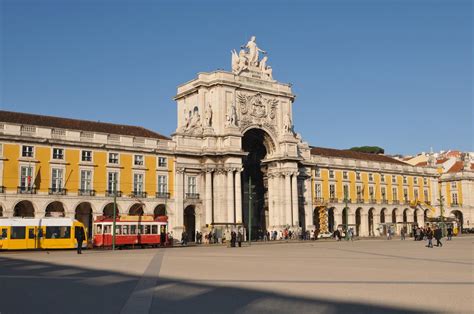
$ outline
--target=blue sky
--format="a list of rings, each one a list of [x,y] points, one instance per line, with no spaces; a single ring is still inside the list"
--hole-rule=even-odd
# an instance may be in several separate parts
[[[129,124],[140,125],[167,135],[176,129],[176,106],[172,99],[176,92],[176,86],[194,78],[198,72],[220,69],[230,70],[231,50],[245,43],[251,35],[256,35],[259,46],[269,52],[269,64],[274,68],[274,78],[282,82],[291,82],[297,96],[294,106],[295,127],[311,145],[338,148],[366,145],[377,145],[385,148],[386,152],[408,154],[423,151],[445,149],[473,150],[473,71],[472,2],[467,0],[404,0],[260,1],[166,1],[58,0],[52,1],[0,0],[1,43],[0,56],[0,109]]]

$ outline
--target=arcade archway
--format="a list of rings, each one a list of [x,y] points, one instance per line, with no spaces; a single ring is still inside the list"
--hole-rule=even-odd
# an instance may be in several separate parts
[[[88,202],[85,202],[78,204],[75,210],[75,219],[83,223],[87,230],[88,237],[91,238],[92,234],[93,214],[92,205]]]
[[[129,215],[134,216],[143,216],[144,214],[144,212],[143,205],[139,203],[136,203],[132,205],[129,210]]]
[[[249,154],[243,158],[242,189],[242,199],[243,221],[245,226],[249,231],[249,205],[251,195],[252,208],[252,215],[251,219],[252,227],[252,238],[256,237],[258,233],[266,231],[268,226],[268,207],[265,203],[266,192],[268,187],[266,178],[267,166],[261,162],[266,157],[267,153],[273,151],[273,143],[269,135],[264,131],[260,129],[250,129],[244,133],[242,140],[242,147],[243,151]],[[249,185],[250,181],[252,188],[252,195],[249,194]]]
[[[65,212],[64,208],[63,203],[62,203],[58,201],[55,201],[49,204],[48,204],[45,210],[45,217],[63,217],[65,216]]]
[[[34,217],[35,215],[35,211],[33,205],[30,201],[28,201],[24,200],[26,201],[21,201],[15,205],[14,210],[14,217]]]
[[[160,204],[156,206],[154,210],[154,215],[155,217],[162,216],[166,216],[167,214],[166,205],[164,204]]]
[[[113,217],[114,213],[114,203],[109,203],[104,207],[103,211],[103,215],[107,217]],[[116,204],[115,211],[116,216],[119,216],[119,208]]]
[[[195,235],[196,227],[195,229],[196,222],[195,211],[195,207],[194,205],[190,205],[185,208],[184,213],[183,221],[184,225],[184,228],[187,234],[189,243],[190,242],[194,242],[195,240]]]

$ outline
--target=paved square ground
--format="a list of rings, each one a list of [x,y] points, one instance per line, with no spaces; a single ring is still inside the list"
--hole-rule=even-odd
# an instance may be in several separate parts
[[[427,249],[424,242],[393,240],[363,240],[351,242],[320,241],[314,242],[261,245],[240,248],[210,247],[108,251],[86,251],[81,256],[72,251],[29,252],[0,252],[0,313],[168,313],[172,312],[205,313],[271,313],[418,313],[435,312],[472,313],[474,308],[473,255],[473,237],[461,237],[444,243],[442,248]]]

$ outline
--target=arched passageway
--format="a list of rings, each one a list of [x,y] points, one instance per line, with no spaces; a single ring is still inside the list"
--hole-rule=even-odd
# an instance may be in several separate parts
[[[453,210],[452,212],[451,210],[451,215],[455,218],[457,223],[459,232],[462,233],[462,230],[464,226],[464,222],[463,213],[459,210]]]
[[[92,235],[93,217],[93,212],[91,204],[88,202],[83,202],[78,205],[77,206],[75,210],[75,219],[83,223],[87,230],[87,234],[89,238],[90,239]]]
[[[185,208],[184,213],[183,221],[184,223],[184,229],[186,232],[188,236],[188,241],[190,242],[194,242],[195,240],[196,223],[195,212],[195,207],[194,205],[190,205]]]
[[[362,208],[357,208],[355,214],[356,231],[356,235],[360,235],[362,231],[361,228],[362,224],[361,219],[361,214]]]
[[[386,221],[386,208],[383,208],[380,213],[380,221],[381,223],[385,223]]]
[[[328,218],[328,229],[331,233],[335,231],[335,228],[338,226],[335,226],[335,219],[334,208],[332,207],[333,208],[329,208],[327,212]]]
[[[413,212],[413,220],[416,225],[418,225],[418,213],[419,209],[415,209]]]
[[[320,216],[320,211],[321,207],[315,207],[313,211],[313,225],[314,225],[316,229],[320,230],[321,229]]]
[[[344,226],[344,230],[345,229],[348,223],[349,208],[348,210],[348,208],[344,208],[342,211],[342,218],[341,216],[342,225]]]
[[[375,235],[374,230],[374,213],[375,209],[374,208],[370,208],[368,212],[368,220],[369,236],[373,236]]]
[[[267,153],[271,151],[273,143],[269,135],[264,131],[260,129],[250,129],[243,134],[242,141],[242,150],[249,154],[243,158],[242,187],[242,211],[243,221],[246,229],[249,230],[249,202],[252,201],[252,215],[251,219],[252,227],[252,238],[256,238],[259,233],[263,232],[267,229],[268,223],[267,219],[268,215],[268,208],[265,204],[266,192],[268,190],[265,186],[265,179],[267,170],[267,166],[261,162],[266,157]],[[252,197],[250,201],[249,188],[250,181],[252,186]]]
[[[3,217],[3,208],[4,207],[0,206],[0,217]]]
[[[103,211],[103,215],[107,217],[113,217],[114,213],[114,203],[109,203],[104,207]],[[116,204],[115,211],[116,216],[119,216],[119,208]]]
[[[162,216],[166,216],[167,214],[166,205],[164,204],[160,204],[156,206],[154,210],[154,215],[155,217]]]
[[[15,205],[14,210],[14,216],[17,217],[34,217],[35,215],[35,211],[33,205],[30,201],[28,201],[24,200],[26,201],[21,201]]]
[[[392,218],[391,216],[392,223],[397,223],[397,210],[396,208],[392,210]]]
[[[137,203],[136,203],[132,205],[129,210],[129,215],[136,216],[143,216],[144,214],[143,204]]]
[[[58,201],[51,202],[53,203],[48,204],[45,210],[45,217],[65,217],[65,212],[63,203],[62,203]]]

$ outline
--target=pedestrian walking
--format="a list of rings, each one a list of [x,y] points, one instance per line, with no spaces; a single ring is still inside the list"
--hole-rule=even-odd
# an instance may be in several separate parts
[[[387,229],[387,240],[391,240],[392,238],[392,234],[391,229],[389,226]]]
[[[240,230],[239,229],[237,236],[238,247],[241,247],[243,239],[243,236]]]
[[[447,230],[447,239],[448,241],[452,240],[452,237],[453,231],[452,227],[448,227]]]
[[[406,234],[406,232],[404,226],[401,230],[400,234],[401,236],[401,240],[405,240]]]
[[[428,241],[428,243],[427,247],[432,248],[433,248],[432,240],[433,238],[433,232],[429,226],[426,231],[426,237]]]
[[[75,230],[75,237],[77,241],[77,254],[82,254],[82,244],[83,242],[85,237],[84,230],[82,227],[76,227]]]
[[[444,245],[441,243],[442,235],[442,231],[440,227],[438,226],[437,226],[434,232],[434,237],[436,240],[437,241],[436,245],[437,247],[441,247]]]

